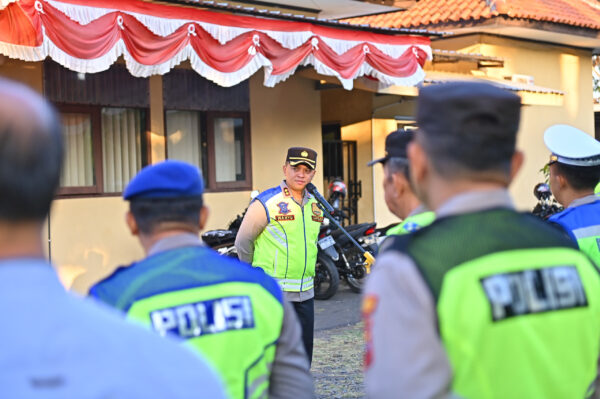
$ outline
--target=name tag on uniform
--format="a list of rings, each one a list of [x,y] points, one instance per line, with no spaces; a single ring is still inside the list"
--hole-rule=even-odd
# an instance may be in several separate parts
[[[532,269],[511,273],[498,274],[480,279],[491,307],[493,321],[499,321],[513,317],[530,314],[574,308],[587,306],[587,298],[577,269],[573,266],[559,266],[547,268]]]
[[[245,329],[254,327],[254,319],[251,301],[247,295],[214,299],[157,310],[150,313],[151,322],[154,329],[162,335],[171,334],[187,339],[204,335],[220,333],[225,331]]]

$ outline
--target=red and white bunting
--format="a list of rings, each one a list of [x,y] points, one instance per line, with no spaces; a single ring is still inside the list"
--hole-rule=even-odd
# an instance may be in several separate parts
[[[41,61],[48,56],[67,68],[78,72],[93,73],[107,69],[122,55],[130,73],[138,77],[145,77],[155,74],[164,74],[187,59],[194,70],[204,77],[222,86],[228,87],[245,80],[262,67],[265,71],[265,85],[271,87],[292,75],[298,66],[312,65],[318,73],[337,77],[346,89],[351,89],[353,80],[361,76],[368,76],[378,80],[384,85],[414,86],[424,79],[423,65],[431,56],[430,41],[427,37],[391,35],[355,30],[350,26],[343,28],[328,27],[310,23],[223,13],[197,8],[151,3],[139,0],[122,0],[118,2],[103,0],[0,0],[0,54],[27,61]]]

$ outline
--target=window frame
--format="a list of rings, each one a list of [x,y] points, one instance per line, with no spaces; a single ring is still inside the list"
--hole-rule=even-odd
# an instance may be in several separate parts
[[[205,192],[220,192],[247,191],[252,189],[251,137],[250,130],[250,112],[242,111],[204,111],[191,109],[164,108],[164,125],[165,157],[169,160],[168,144],[167,111],[196,112],[200,115],[199,122],[199,130],[201,147],[206,143],[206,158],[202,157],[202,163],[203,173],[206,177],[205,186]],[[244,132],[244,162],[242,166],[246,172],[246,176],[245,180],[230,182],[216,182],[216,169],[214,127],[214,121],[218,118],[238,118],[243,120]],[[202,135],[206,134],[205,141]]]
[[[59,198],[94,197],[110,197],[121,196],[123,192],[112,192],[108,193],[104,192],[104,180],[103,159],[101,114],[103,108],[120,108],[140,110],[146,113],[144,119],[145,129],[141,133],[142,167],[147,166],[151,157],[150,132],[150,108],[140,107],[100,104],[53,103],[59,114],[68,113],[74,113],[87,114],[91,115],[92,150],[95,185],[85,187],[70,186],[65,187],[59,186],[56,195]]]

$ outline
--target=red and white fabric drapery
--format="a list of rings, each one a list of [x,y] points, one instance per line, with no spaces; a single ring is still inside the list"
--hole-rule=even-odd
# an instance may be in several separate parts
[[[137,0],[0,0],[0,54],[27,61],[41,61],[48,56],[67,68],[81,73],[93,73],[107,69],[122,55],[130,73],[138,77],[145,77],[155,74],[163,74],[187,59],[195,71],[204,77],[222,86],[232,86],[248,78],[258,70],[264,68],[266,86],[273,86],[291,76],[298,66],[312,65],[319,74],[337,77],[346,89],[351,89],[353,80],[363,75],[378,80],[384,85],[414,86],[424,79],[423,64],[432,56],[428,37],[391,35],[355,30],[350,26],[342,28],[327,27],[312,23],[238,15],[195,8],[153,3]]]

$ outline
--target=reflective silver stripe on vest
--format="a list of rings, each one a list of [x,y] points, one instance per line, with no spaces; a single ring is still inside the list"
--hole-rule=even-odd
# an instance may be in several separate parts
[[[574,235],[576,239],[580,239],[597,236],[600,237],[600,225],[594,225],[596,226],[591,226],[583,228],[581,228],[573,230],[573,235]]]
[[[246,397],[249,398],[253,398],[256,392],[264,383],[268,381],[269,377],[267,375],[264,375],[257,377],[247,389],[247,392]],[[264,389],[260,397],[261,398],[267,396],[265,396],[268,391],[268,389]]]
[[[314,284],[314,277],[308,277],[303,280],[301,279],[276,279],[279,284],[284,291],[301,291],[299,290],[305,291],[313,288]]]
[[[266,229],[271,235],[275,240],[284,246],[286,245],[286,241],[285,236],[282,236],[280,231],[276,230],[278,229],[271,225],[267,225]]]

